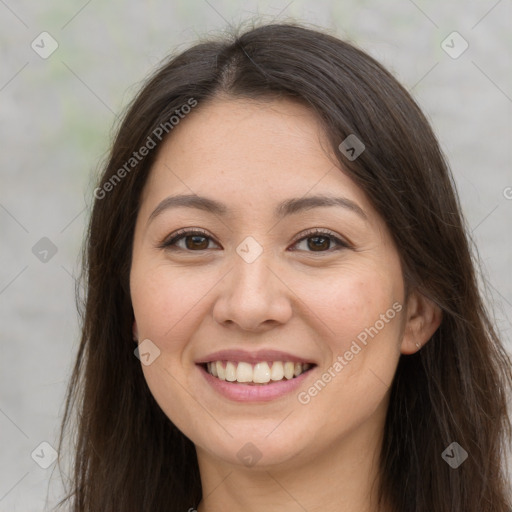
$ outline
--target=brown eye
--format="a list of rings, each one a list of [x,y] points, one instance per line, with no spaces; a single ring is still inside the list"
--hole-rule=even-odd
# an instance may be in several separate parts
[[[305,242],[306,249],[299,249],[308,252],[330,252],[341,249],[350,247],[348,243],[342,240],[333,233],[328,231],[314,230],[308,233],[296,242],[295,242],[294,246],[299,244]],[[331,243],[334,243],[335,247],[331,249]]]
[[[200,235],[190,235],[182,238],[186,239],[185,240],[185,245],[187,249],[194,250],[192,249],[204,250],[208,248],[209,243],[207,237]]]
[[[309,248],[314,251],[320,250],[329,249],[330,244],[331,240],[330,237],[320,236],[316,236],[314,237],[309,237],[305,240],[308,240],[308,248]]]
[[[181,230],[175,234],[168,240],[163,242],[159,247],[171,250],[179,250],[187,252],[196,252],[208,250],[210,242],[217,243],[206,232],[195,230]],[[317,229],[311,231],[294,243],[294,247],[306,241],[306,248],[298,249],[307,252],[314,252],[318,253],[325,252],[332,252],[341,249],[350,247],[350,245],[331,232]],[[334,247],[330,246],[334,243]]]
[[[214,240],[204,232],[196,230],[191,230],[187,231],[185,230],[177,233],[170,239],[162,243],[160,247],[172,250],[180,250],[192,252],[207,250],[210,242]],[[177,244],[183,240],[184,244],[179,245]]]

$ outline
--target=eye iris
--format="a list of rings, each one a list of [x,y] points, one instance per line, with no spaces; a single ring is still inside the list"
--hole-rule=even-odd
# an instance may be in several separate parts
[[[315,236],[313,237],[309,237],[308,240],[308,248],[309,248],[315,251],[315,250],[322,249],[327,249],[329,248],[330,240],[328,237],[324,236]],[[311,245],[310,240],[317,241],[312,244]],[[317,243],[319,239],[323,241],[323,243]]]
[[[196,249],[203,250],[207,248],[208,246],[208,242],[207,237],[200,235],[190,235],[186,237],[185,237],[187,249]],[[203,242],[202,246],[198,247],[197,243],[201,244],[197,241],[201,239],[203,240]],[[189,240],[193,240],[193,242],[189,243]]]

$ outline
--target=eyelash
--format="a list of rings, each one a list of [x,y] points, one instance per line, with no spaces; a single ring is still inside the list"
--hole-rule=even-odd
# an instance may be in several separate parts
[[[208,235],[208,233],[200,229],[186,229],[186,228],[176,232],[161,243],[158,247],[161,249],[165,249],[174,251],[191,252],[203,252],[209,249],[203,249],[195,251],[178,247],[175,244],[180,240],[190,236],[202,236],[214,241],[212,237]],[[349,243],[341,239],[333,232],[329,230],[318,228],[314,228],[302,234],[301,237],[294,241],[293,245],[309,238],[322,236],[328,238],[336,243],[337,247],[323,251],[305,251],[312,253],[329,253],[343,249],[352,248]]]

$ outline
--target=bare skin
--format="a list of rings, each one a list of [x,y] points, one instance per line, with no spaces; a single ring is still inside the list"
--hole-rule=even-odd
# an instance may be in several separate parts
[[[142,369],[150,389],[163,411],[196,446],[203,490],[199,512],[235,511],[383,512],[377,507],[378,461],[391,384],[400,356],[416,352],[438,328],[442,315],[436,306],[414,290],[405,298],[400,258],[386,226],[362,190],[329,158],[318,122],[307,108],[287,100],[266,102],[221,98],[200,106],[179,124],[161,149],[144,190],[135,232],[130,284],[135,317],[134,332],[140,342],[147,338],[159,348],[160,356]],[[281,350],[315,364],[297,390],[266,402],[238,402],[225,397],[208,383],[196,362],[216,350],[240,349],[249,352],[264,349]],[[180,194],[195,194],[222,202],[233,212],[225,216],[187,207],[167,208],[151,219],[150,215],[165,198]],[[278,219],[275,207],[284,200],[314,195],[344,197],[346,206],[314,207]],[[200,229],[206,234],[184,237],[172,247],[160,246],[181,228]],[[263,250],[250,264],[236,250],[248,236],[255,240],[249,251]],[[240,456],[248,450],[258,461],[252,466]],[[306,233],[312,228],[330,231],[327,235]],[[323,388],[310,390],[326,374]],[[365,345],[360,340],[371,326]],[[328,237],[334,234],[343,245]]]

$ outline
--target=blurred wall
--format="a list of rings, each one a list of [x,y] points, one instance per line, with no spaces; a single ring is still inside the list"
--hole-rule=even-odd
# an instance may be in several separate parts
[[[2,353],[0,364],[0,512],[41,511],[59,496],[58,474],[52,461],[52,447],[56,445],[65,389],[78,343],[78,321],[74,301],[74,276],[78,274],[80,246],[97,173],[111,140],[113,124],[144,78],[172,49],[184,49],[201,35],[256,17],[265,21],[293,19],[312,23],[354,42],[385,64],[412,93],[431,121],[452,167],[466,216],[491,285],[489,299],[494,304],[498,324],[511,349],[509,320],[512,307],[512,255],[511,244],[512,194],[511,151],[512,106],[510,1],[483,0],[446,2],[439,0],[345,1],[278,1],[190,0],[175,3],[161,0],[96,2],[92,1],[46,2],[0,0],[0,234],[0,338]]]

